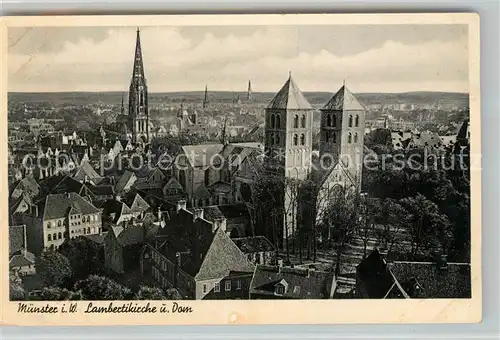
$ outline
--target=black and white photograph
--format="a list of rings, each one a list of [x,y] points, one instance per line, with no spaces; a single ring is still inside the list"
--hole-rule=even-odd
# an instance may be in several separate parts
[[[471,175],[480,165],[480,156],[471,151],[472,133],[469,25],[460,23],[422,24],[412,22],[396,24],[336,24],[333,18],[329,24],[231,25],[152,25],[8,27],[7,58],[8,160],[4,176],[8,176],[9,299],[26,312],[39,301],[110,301],[133,313],[137,300],[171,300],[178,309],[191,300],[472,299],[472,227],[471,193]]]

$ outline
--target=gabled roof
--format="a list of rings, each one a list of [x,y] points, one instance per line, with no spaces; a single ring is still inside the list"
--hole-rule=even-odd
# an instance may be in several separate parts
[[[446,269],[440,269],[435,262],[397,261],[392,261],[389,267],[377,250],[375,250],[357,266],[357,271],[359,279],[363,282],[368,294],[369,298],[470,298],[471,294],[471,282],[470,265],[466,263],[448,263]]]
[[[184,191],[184,189],[180,183],[179,183],[175,177],[171,177],[168,181],[166,185],[164,186],[163,190],[168,189],[175,189],[179,190]]]
[[[86,215],[91,214],[99,213],[99,209],[98,209],[89,202],[76,193],[68,193],[64,194],[50,194],[46,196],[45,203],[45,208],[43,214],[43,219],[46,220],[56,219],[60,218],[64,218],[70,210],[79,213]]]
[[[257,265],[251,282],[250,290],[250,294],[263,295],[293,299],[324,299],[328,298],[333,294],[332,290],[335,286],[334,281],[334,276],[332,272],[328,272],[304,269],[261,265]],[[285,288],[285,293],[279,296],[275,294],[276,284],[282,284]]]
[[[130,226],[126,228],[115,226],[111,227],[111,231],[120,246],[124,247],[144,243],[145,239],[145,230],[143,226]]]
[[[303,94],[295,83],[290,75],[287,81],[267,107],[267,109],[286,110],[311,110],[313,109],[311,105],[307,100]]]
[[[24,266],[33,265],[35,264],[35,255],[30,252],[24,250],[20,251],[19,251],[11,256],[9,263],[9,267],[20,267]]]
[[[77,171],[73,177],[74,179],[79,180],[84,180],[86,175],[89,179],[100,179],[102,178],[92,167],[88,161],[83,161],[80,165]]]
[[[365,110],[365,108],[361,105],[352,92],[348,90],[344,84],[339,90],[336,94],[332,96],[328,102],[323,106],[321,110],[333,110],[337,111],[350,110]]]
[[[151,208],[149,204],[138,194],[136,194],[130,207],[131,211],[134,212],[142,212],[146,211]]]
[[[126,186],[132,181],[136,180],[137,178],[135,174],[133,172],[126,170],[122,175],[118,181],[115,187],[115,191],[118,192],[119,192],[123,191]]]
[[[203,185],[200,185],[196,190],[194,193],[194,195],[196,198],[200,198],[211,197],[211,195],[207,188]]]
[[[254,271],[254,266],[249,262],[247,258],[227,235],[223,230],[219,228],[215,231],[214,236],[198,272],[195,276],[195,280],[205,280],[226,277],[231,272],[246,272],[250,273]]]

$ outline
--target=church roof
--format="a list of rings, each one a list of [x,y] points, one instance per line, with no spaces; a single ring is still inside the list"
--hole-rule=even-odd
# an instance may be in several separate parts
[[[311,104],[309,103],[293,80],[291,76],[284,85],[267,107],[267,109],[274,109],[297,110],[311,110],[312,108]]]
[[[321,110],[366,110],[359,102],[350,90],[344,85],[340,89],[336,94],[332,96],[330,100],[323,106]]]

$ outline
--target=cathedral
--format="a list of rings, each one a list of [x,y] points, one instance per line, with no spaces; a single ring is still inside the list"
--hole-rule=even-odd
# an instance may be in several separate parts
[[[148,92],[147,81],[145,75],[142,53],[140,35],[139,29],[137,29],[135,52],[134,57],[132,77],[129,89],[128,100],[128,112],[125,112],[125,109],[122,96],[122,103],[120,115],[118,117],[116,126],[112,130],[117,130],[128,137],[132,138],[132,143],[142,144],[146,144],[150,142],[154,136],[154,128],[152,123],[149,118],[148,101]]]
[[[292,238],[300,223],[300,201],[293,180],[311,180],[316,182],[319,188],[316,199],[317,216],[321,216],[320,211],[325,208],[335,190],[360,192],[361,184],[364,136],[365,109],[344,84],[321,109],[319,157],[313,164],[312,135],[314,110],[290,75],[286,82],[266,108],[265,119],[265,167],[267,171],[276,175],[283,180],[283,225],[282,238]]]

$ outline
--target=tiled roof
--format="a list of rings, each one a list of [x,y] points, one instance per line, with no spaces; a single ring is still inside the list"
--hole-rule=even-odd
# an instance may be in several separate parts
[[[333,110],[337,111],[337,110],[341,111],[346,110],[365,110],[365,108],[361,105],[352,92],[348,90],[345,85],[340,88],[338,92],[332,96],[328,102],[323,106],[321,110]]]
[[[136,194],[130,208],[132,212],[144,212],[151,208],[149,204],[138,194]]]
[[[126,170],[122,175],[118,181],[115,188],[116,192],[120,192],[124,190],[124,189],[131,180],[135,180],[132,178],[136,176],[135,175],[133,172]]]
[[[222,229],[217,229],[210,245],[199,270],[195,277],[196,280],[204,280],[220,278],[227,276],[231,271],[246,272],[250,273],[254,271],[254,266],[249,262],[247,258],[227,235]]]
[[[88,187],[92,194],[97,195],[114,195],[114,187],[111,185],[100,185],[96,186],[90,185]]]
[[[250,291],[250,295],[263,295],[272,296],[276,298],[295,299],[327,299],[333,294],[332,290],[334,286],[334,276],[332,272],[328,272],[304,269],[282,267],[262,265],[257,265],[251,282]],[[285,287],[285,291],[283,295],[276,295],[275,293],[277,284],[281,284]]]
[[[470,265],[462,263],[448,263],[446,269],[441,269],[437,268],[437,264],[433,262],[405,262],[395,261],[390,265],[390,269],[405,291],[412,297],[417,297],[414,288],[416,282],[423,290],[422,294],[424,298],[471,298],[471,280]]]
[[[211,222],[217,219],[221,219],[225,218],[225,217],[219,209],[219,207],[217,206],[207,206],[203,208],[203,215],[205,219]]]
[[[94,214],[99,212],[99,210],[89,202],[76,193],[68,193],[66,194],[50,194],[46,196],[45,203],[45,208],[43,214],[43,219],[48,220],[62,218],[66,216],[70,209],[77,212],[85,215],[90,214]]]
[[[275,251],[275,247],[266,237],[262,236],[253,236],[255,237],[233,238],[233,241],[243,253],[247,254],[251,253],[262,252]]]
[[[214,183],[209,186],[208,190],[213,193],[216,194],[222,193],[223,194],[230,194],[232,189],[230,184],[223,182],[219,181]]]
[[[9,267],[20,267],[24,266],[33,265],[35,264],[35,255],[27,251],[21,251],[11,256],[9,263]]]
[[[223,144],[205,144],[201,145],[188,145],[182,146],[182,150],[191,166],[196,167],[204,167],[210,165],[211,160],[215,162],[219,158],[213,158],[213,156],[221,152],[223,148]]]
[[[364,286],[370,298],[470,298],[471,294],[471,282],[470,265],[463,263],[448,263],[446,269],[440,269],[435,262],[394,261],[387,264],[385,260],[381,257],[378,251],[374,250],[357,268],[359,278],[364,284]]]
[[[25,238],[25,230],[26,226],[24,225],[18,225],[16,226],[9,226],[9,254],[13,255],[12,254],[24,249],[26,249]]]
[[[88,161],[83,161],[80,165],[77,171],[73,177],[74,179],[79,180],[84,180],[86,175],[89,179],[97,180],[95,179],[100,179],[102,178],[92,167]]]
[[[312,110],[312,107],[293,80],[291,76],[269,104],[266,109],[291,110]]]
[[[164,189],[175,189],[179,190],[184,191],[184,189],[180,183],[179,183],[175,177],[171,177],[168,181],[164,187]]]

